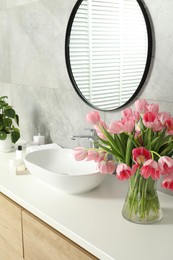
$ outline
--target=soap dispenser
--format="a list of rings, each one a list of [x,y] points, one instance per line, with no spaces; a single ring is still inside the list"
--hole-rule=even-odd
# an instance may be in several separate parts
[[[22,145],[20,145],[17,147],[16,154],[16,159],[19,160],[23,160],[23,154]]]
[[[45,136],[43,135],[41,135],[39,126],[38,129],[38,134],[34,136],[33,137],[33,141],[39,145],[41,145],[45,144]]]
[[[16,154],[16,175],[19,175],[28,174],[28,171],[25,165],[24,160],[24,155],[22,147],[22,145],[20,145],[17,147]]]

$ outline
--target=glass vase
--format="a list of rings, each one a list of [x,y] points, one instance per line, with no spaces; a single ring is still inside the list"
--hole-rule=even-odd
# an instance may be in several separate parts
[[[160,206],[159,200],[156,188],[156,181],[151,178],[145,179],[143,177],[139,172],[130,178],[129,187],[128,193],[127,194],[122,212],[123,217],[128,220],[135,223],[146,224],[153,223],[158,221],[161,220],[162,216],[162,212]]]

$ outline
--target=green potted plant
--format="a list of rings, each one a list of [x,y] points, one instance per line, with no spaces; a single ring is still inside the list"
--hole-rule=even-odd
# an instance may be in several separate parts
[[[7,150],[11,148],[12,148],[12,144],[15,144],[18,140],[20,137],[20,131],[18,127],[19,125],[19,118],[12,106],[10,106],[6,100],[9,97],[5,96],[1,96],[3,97],[0,97],[0,144],[3,148],[0,149],[3,150]]]

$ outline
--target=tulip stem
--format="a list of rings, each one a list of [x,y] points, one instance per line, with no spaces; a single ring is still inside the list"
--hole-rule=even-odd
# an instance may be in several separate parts
[[[123,215],[128,219],[132,221],[142,222],[145,223],[145,221],[154,221],[154,219],[158,217],[160,213],[160,207],[158,198],[157,193],[155,187],[155,181],[151,178],[146,179],[140,174],[140,170],[139,168],[136,172],[135,176],[133,176],[130,180],[130,188],[126,198],[126,201],[124,205],[123,211]]]
[[[137,140],[137,138],[135,138],[134,137],[135,136],[129,133],[125,133],[128,135],[126,136],[130,136],[132,140],[132,142],[133,142],[135,147],[140,147],[141,145]],[[133,137],[134,138],[134,139],[133,141]]]
[[[152,153],[152,158],[154,161],[154,155],[153,154],[157,155],[160,159],[161,157],[158,153],[154,151],[150,151],[151,155]]]

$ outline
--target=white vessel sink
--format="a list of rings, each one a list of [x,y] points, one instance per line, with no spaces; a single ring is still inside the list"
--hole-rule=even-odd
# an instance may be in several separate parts
[[[106,176],[100,173],[99,173],[96,167],[96,163],[92,161],[76,161],[73,155],[73,150],[69,149],[55,148],[53,149],[40,150],[29,153],[25,157],[25,162],[26,166],[31,174],[41,180],[67,193],[74,194],[78,194],[87,192],[99,186]]]

